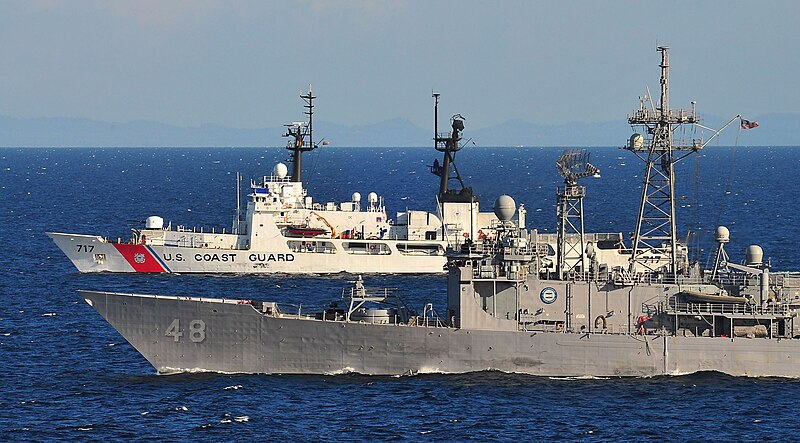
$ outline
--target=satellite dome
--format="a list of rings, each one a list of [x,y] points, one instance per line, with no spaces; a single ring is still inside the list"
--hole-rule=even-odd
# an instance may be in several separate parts
[[[513,198],[507,195],[502,195],[497,198],[494,204],[494,212],[497,217],[502,221],[510,221],[516,211],[516,206],[515,202]]]
[[[643,135],[638,133],[634,133],[630,138],[630,148],[633,149],[642,149],[644,145],[644,139]]]
[[[351,197],[352,202],[356,202],[357,203],[361,201],[361,194],[358,192],[354,192],[352,195],[352,199]]]
[[[273,173],[277,178],[282,179],[286,177],[288,173],[288,169],[286,165],[282,163],[277,163],[273,169]]]
[[[763,262],[763,249],[758,245],[751,245],[747,247],[746,258],[746,265],[751,266],[761,265]]]
[[[368,199],[369,203],[376,203],[378,200],[378,195],[374,192],[370,192],[368,195]]]
[[[145,223],[146,229],[163,229],[163,227],[164,221],[162,217],[157,216],[153,215],[155,216],[151,216],[147,217]]]
[[[728,243],[730,240],[730,234],[729,229],[724,226],[720,226],[716,228],[715,235],[715,240],[719,243]]]

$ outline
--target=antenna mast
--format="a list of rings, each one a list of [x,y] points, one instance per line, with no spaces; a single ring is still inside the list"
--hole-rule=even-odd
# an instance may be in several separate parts
[[[436,150],[443,153],[442,161],[441,165],[436,158],[431,168],[431,172],[440,177],[440,184],[438,198],[440,202],[473,202],[478,200],[473,193],[471,188],[466,187],[454,162],[456,153],[464,147],[458,144],[462,140],[461,133],[464,129],[464,117],[457,113],[451,117],[451,125],[452,131],[448,133],[438,133],[438,113],[439,93],[432,93],[435,100],[435,134],[434,138]],[[451,179],[451,170],[455,174],[455,178],[459,183],[462,189],[449,189],[449,182]]]
[[[318,147],[313,142],[313,100],[317,97],[312,95],[312,89],[310,84],[308,94],[299,96],[305,101],[304,108],[308,109],[304,113],[308,118],[307,122],[295,122],[285,125],[287,128],[287,133],[283,136],[292,138],[288,142],[286,148],[291,151],[290,158],[292,165],[292,171],[291,180],[294,182],[302,182],[302,156],[303,152],[311,151]],[[308,143],[306,143],[306,137],[308,137]]]
[[[589,154],[584,150],[565,150],[556,163],[559,174],[564,178],[564,186],[557,188],[557,217],[558,230],[557,249],[557,271],[559,278],[566,279],[570,272],[585,272],[586,249],[584,228],[583,205],[583,199],[586,194],[586,187],[577,184],[578,179],[589,177],[600,177],[600,170],[589,162]]]
[[[631,136],[627,148],[646,163],[646,169],[636,228],[633,239],[632,255],[630,261],[630,271],[634,272],[637,263],[653,271],[647,264],[646,256],[668,253],[671,259],[669,273],[674,275],[681,272],[685,257],[679,262],[676,232],[676,217],[674,179],[674,165],[692,153],[699,151],[703,146],[697,141],[693,141],[691,145],[674,144],[673,132],[683,124],[695,124],[699,122],[693,101],[691,112],[684,110],[671,110],[669,106],[669,49],[665,46],[658,46],[657,51],[661,53],[661,95],[658,107],[651,110],[644,105],[644,99],[640,103],[640,108],[627,118],[630,125],[642,127],[650,138],[646,144],[643,135],[638,133]],[[677,151],[679,157],[675,158]]]

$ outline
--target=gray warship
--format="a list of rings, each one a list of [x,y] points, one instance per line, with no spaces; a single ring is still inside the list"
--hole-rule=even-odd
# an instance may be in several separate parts
[[[80,291],[80,296],[109,322],[160,373],[207,371],[230,373],[309,374],[361,373],[375,375],[398,375],[435,372],[452,373],[493,370],[544,376],[626,376],[643,377],[713,371],[739,376],[800,377],[800,277],[770,271],[760,247],[751,244],[743,261],[733,262],[728,255],[729,230],[716,228],[717,249],[712,269],[704,270],[689,260],[688,247],[677,238],[674,164],[704,147],[704,142],[677,143],[672,136],[678,126],[698,124],[693,102],[691,111],[669,109],[669,52],[661,46],[661,96],[657,107],[644,100],[628,120],[633,127],[643,127],[646,135],[634,134],[626,146],[647,165],[636,226],[629,246],[616,237],[584,233],[583,202],[587,190],[578,181],[599,173],[583,151],[565,151],[557,164],[565,183],[557,188],[557,231],[554,251],[548,235],[514,225],[515,202],[508,195],[497,198],[494,209],[498,219],[495,237],[469,240],[448,254],[447,302],[441,311],[428,304],[415,313],[393,291],[368,290],[360,278],[329,308],[313,313],[285,309],[275,302]],[[629,258],[626,267],[605,262],[601,252],[610,248]],[[471,199],[470,194],[450,194],[451,198]]]

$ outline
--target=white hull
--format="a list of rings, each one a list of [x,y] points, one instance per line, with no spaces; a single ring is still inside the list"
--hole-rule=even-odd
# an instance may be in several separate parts
[[[364,273],[443,273],[446,260],[442,254],[407,253],[399,251],[398,246],[409,242],[390,240],[360,240],[357,242],[368,245],[363,252],[345,252],[344,244],[352,240],[334,239],[323,239],[335,247],[335,252],[293,251],[286,246],[286,241],[276,242],[275,248],[251,249],[226,249],[119,243],[111,242],[100,236],[59,233],[47,233],[81,273],[107,272],[120,273],[221,273],[256,274],[285,273],[289,274]],[[382,246],[390,253],[377,253]],[[442,245],[443,252],[444,242],[433,242]],[[301,239],[287,239],[296,241]]]

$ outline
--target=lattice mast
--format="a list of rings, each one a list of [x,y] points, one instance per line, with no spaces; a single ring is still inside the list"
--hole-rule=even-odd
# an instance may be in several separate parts
[[[303,113],[308,117],[307,122],[293,122],[286,125],[287,131],[284,137],[290,137],[286,147],[291,152],[290,156],[290,160],[292,164],[292,173],[291,178],[293,182],[302,182],[302,156],[303,152],[311,151],[317,148],[313,141],[313,100],[317,97],[312,94],[311,84],[307,94],[301,94],[300,96],[305,102],[304,107],[307,110]]]
[[[583,206],[583,199],[586,194],[585,186],[578,185],[577,180],[586,177],[599,177],[600,170],[588,162],[589,154],[584,150],[565,150],[556,164],[559,173],[564,179],[564,186],[557,187],[557,223],[558,227],[557,252],[557,272],[560,279],[565,279],[573,272],[586,272],[585,240]]]
[[[646,169],[636,228],[634,235],[629,270],[633,272],[638,263],[647,268],[646,260],[642,258],[643,255],[662,254],[668,251],[670,255],[670,273],[675,274],[680,273],[678,258],[678,245],[676,233],[676,217],[674,177],[674,164],[703,147],[696,141],[686,146],[674,143],[673,132],[682,125],[698,123],[694,101],[690,112],[683,110],[671,110],[669,106],[669,51],[667,46],[658,46],[657,51],[661,53],[661,95],[658,107],[654,107],[650,96],[641,99],[640,108],[627,118],[630,125],[643,127],[649,137],[647,144],[641,134],[633,134],[626,149],[631,151],[646,163]],[[645,100],[650,100],[650,109],[645,104]],[[684,151],[690,151],[683,154],[677,154]]]

